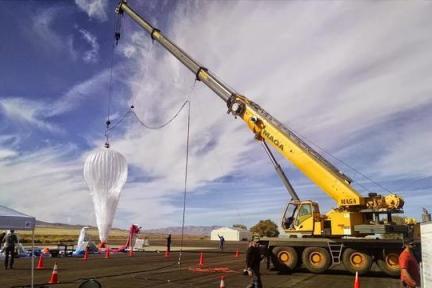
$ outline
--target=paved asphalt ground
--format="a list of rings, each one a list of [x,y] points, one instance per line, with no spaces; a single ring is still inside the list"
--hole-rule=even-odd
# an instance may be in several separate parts
[[[104,288],[123,287],[219,287],[221,274],[225,276],[225,287],[246,287],[249,278],[241,274],[244,264],[245,243],[238,244],[228,243],[224,253],[220,253],[217,249],[209,250],[204,250],[204,270],[225,269],[229,272],[194,272],[193,269],[199,267],[199,251],[183,252],[180,266],[178,263],[179,252],[172,253],[170,257],[164,257],[164,252],[137,252],[132,258],[126,254],[112,254],[110,259],[105,259],[103,255],[91,255],[87,261],[77,257],[45,258],[44,264],[46,268],[42,270],[35,270],[35,287],[78,287],[83,279],[94,278],[98,280]],[[336,267],[324,274],[311,274],[302,269],[292,274],[280,274],[276,271],[266,271],[265,260],[262,267],[262,276],[264,287],[293,287],[300,288],[331,287],[338,288],[353,287],[354,276],[346,272],[340,267]],[[25,287],[30,284],[30,259],[16,259],[15,270],[0,270],[0,288],[13,287]],[[380,272],[371,272],[366,276],[360,278],[361,287],[380,288],[399,288],[399,279],[390,278]],[[60,284],[48,286],[48,282],[55,261],[58,265],[58,275]],[[216,247],[215,242],[201,241],[200,244],[194,243],[187,243],[188,246]],[[235,251],[238,247],[240,251],[240,257],[235,257]]]

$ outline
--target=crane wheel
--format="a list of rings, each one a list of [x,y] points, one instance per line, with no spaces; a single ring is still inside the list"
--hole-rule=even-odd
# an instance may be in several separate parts
[[[388,275],[391,276],[395,277],[400,275],[399,257],[400,253],[397,251],[392,250],[394,251],[384,251],[382,255],[376,260],[377,264],[381,270],[382,271]]]
[[[348,271],[354,274],[358,271],[359,275],[363,275],[367,273],[370,269],[372,264],[372,257],[365,252],[363,251],[356,250],[349,248],[347,248],[343,253],[342,257],[343,263],[347,271]]]
[[[313,273],[320,273],[324,272],[330,267],[331,261],[330,255],[327,249],[319,247],[308,247],[303,251],[302,258],[303,263],[308,270]]]
[[[294,248],[290,247],[275,247],[272,251],[275,267],[276,265],[277,271],[278,270],[282,272],[288,272],[292,271],[297,267],[298,261],[298,254],[296,250]]]

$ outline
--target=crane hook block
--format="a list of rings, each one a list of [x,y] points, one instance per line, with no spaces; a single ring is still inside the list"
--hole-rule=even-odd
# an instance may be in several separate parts
[[[120,38],[120,32],[115,32],[115,37],[116,45],[118,45],[118,42]]]

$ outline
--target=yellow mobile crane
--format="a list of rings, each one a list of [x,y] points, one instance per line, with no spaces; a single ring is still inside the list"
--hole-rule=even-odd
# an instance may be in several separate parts
[[[395,225],[392,221],[392,213],[403,213],[404,200],[393,193],[385,196],[371,193],[366,197],[361,196],[351,185],[352,180],[333,165],[257,104],[228,87],[206,68],[201,65],[133,10],[126,1],[122,0],[115,11],[119,14],[127,14],[140,26],[149,33],[152,39],[160,44],[196,75],[196,79],[202,82],[217,94],[227,105],[229,114],[242,119],[265,149],[283,183],[293,199],[288,203],[281,224],[285,232],[284,236],[274,240],[261,241],[267,246],[274,267],[280,270],[293,270],[302,262],[310,272],[320,273],[325,271],[333,264],[343,263],[348,271],[366,273],[375,260],[384,272],[391,275],[399,274],[398,257],[402,246],[400,240],[379,239],[377,235],[392,233],[407,233],[408,225]],[[310,200],[300,200],[269,148],[267,143],[291,162],[307,177],[336,202],[337,207],[322,215],[318,203]]]

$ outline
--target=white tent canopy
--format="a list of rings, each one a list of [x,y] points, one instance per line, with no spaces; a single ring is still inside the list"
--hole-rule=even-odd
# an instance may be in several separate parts
[[[34,230],[36,222],[35,218],[14,210],[0,205],[0,229],[13,230],[32,230],[32,246],[31,269],[31,288],[34,284],[34,256],[33,258],[34,252]]]
[[[36,220],[35,218],[19,212],[15,210],[2,206],[0,206],[0,229],[4,229],[9,230],[13,229],[16,230],[33,230],[35,226]]]

